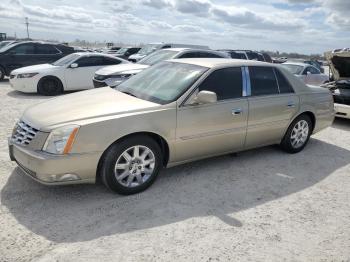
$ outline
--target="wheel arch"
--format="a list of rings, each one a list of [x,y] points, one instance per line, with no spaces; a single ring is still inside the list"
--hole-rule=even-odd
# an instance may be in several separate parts
[[[311,111],[310,110],[306,110],[304,111],[298,113],[300,114],[298,114],[292,119],[291,123],[297,118],[301,116],[302,115],[306,115],[311,119],[312,125],[312,133],[316,125],[316,118],[315,114]]]
[[[157,143],[160,147],[162,151],[163,157],[163,167],[167,166],[169,160],[170,152],[169,145],[165,138],[158,134],[153,132],[147,131],[140,131],[142,132],[137,132],[122,136],[116,140],[105,149],[102,154],[98,162],[96,173],[96,178],[97,180],[100,176],[100,171],[103,160],[106,153],[109,149],[112,146],[119,142],[130,138],[136,136],[144,135],[149,137],[156,141]]]
[[[39,84],[40,86],[41,82],[48,78],[53,78],[57,79],[61,83],[63,91],[65,90],[65,83],[59,76],[53,75],[46,75],[42,76],[39,80],[37,84],[37,91],[38,93]]]

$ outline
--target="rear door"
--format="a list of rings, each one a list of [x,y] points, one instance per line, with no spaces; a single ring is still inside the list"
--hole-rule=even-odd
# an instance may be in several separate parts
[[[35,44],[35,51],[36,59],[38,62],[38,64],[51,63],[52,63],[59,59],[60,55],[61,55],[61,51],[56,48],[52,45],[46,44]]]
[[[289,82],[279,70],[272,67],[253,66],[248,68],[250,77],[250,94],[248,98],[249,106],[248,128],[247,129],[246,148],[253,148],[253,147],[277,143],[282,139],[290,121],[298,110],[299,104],[299,99]]]
[[[203,90],[215,92],[218,99],[216,103],[200,104],[186,104],[182,105],[178,108],[177,119],[176,142],[176,161],[179,162],[202,157],[224,153],[226,152],[237,151],[243,148],[245,139],[248,113],[248,102],[246,97],[243,97],[243,79],[241,67],[233,67],[231,68],[218,69],[210,74],[196,89],[193,95]]]

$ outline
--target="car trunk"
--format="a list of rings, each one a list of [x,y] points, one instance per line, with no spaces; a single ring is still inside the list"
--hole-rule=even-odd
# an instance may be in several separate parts
[[[329,65],[332,76],[333,82],[328,83],[323,86],[328,88],[332,91],[335,104],[336,103],[350,105],[350,49],[343,49],[324,53]]]

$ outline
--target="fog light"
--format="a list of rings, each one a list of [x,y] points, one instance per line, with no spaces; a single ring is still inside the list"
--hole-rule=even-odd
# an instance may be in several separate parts
[[[52,175],[50,176],[51,180],[51,182],[62,182],[71,181],[80,180],[80,177],[78,175],[74,174],[60,174],[58,175]]]

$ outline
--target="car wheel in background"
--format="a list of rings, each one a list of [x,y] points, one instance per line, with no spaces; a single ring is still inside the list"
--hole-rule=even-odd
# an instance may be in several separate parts
[[[63,87],[62,83],[58,78],[48,76],[50,77],[45,77],[43,78],[39,81],[37,89],[39,94],[47,96],[51,96],[58,95],[63,93]]]
[[[5,72],[3,68],[1,66],[0,69],[0,80],[3,80],[5,76]]]
[[[289,153],[297,153],[303,150],[303,149],[306,145],[308,142],[313,128],[311,118],[305,114],[302,114],[293,121],[290,125],[281,143],[281,146],[283,150]]]
[[[120,194],[126,195],[138,193],[148,188],[155,180],[162,166],[162,155],[160,147],[156,141],[149,137],[144,135],[138,135],[123,140],[112,145],[105,153],[102,159],[100,174],[103,182],[110,189]]]

